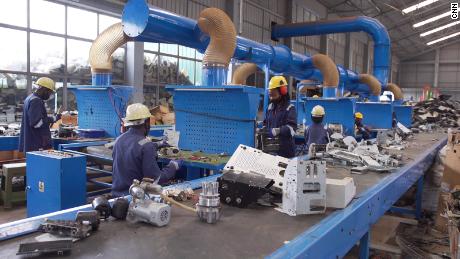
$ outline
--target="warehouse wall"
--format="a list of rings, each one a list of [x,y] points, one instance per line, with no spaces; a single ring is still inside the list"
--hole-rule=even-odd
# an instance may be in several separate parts
[[[414,58],[410,60],[406,60],[400,63],[401,74],[399,78],[400,85],[404,88],[406,96],[417,98],[421,96],[424,87],[433,87],[437,86],[440,93],[452,95],[454,96],[452,97],[460,100],[460,91],[458,87],[460,80],[460,43],[453,43],[453,44],[445,46]],[[436,56],[437,50],[439,57],[439,68],[437,77],[437,81],[435,76]]]

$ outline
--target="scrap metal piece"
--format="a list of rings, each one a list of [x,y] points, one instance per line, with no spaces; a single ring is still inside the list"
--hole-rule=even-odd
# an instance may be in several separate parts
[[[29,255],[33,254],[52,253],[57,253],[58,255],[62,255],[66,252],[71,251],[73,244],[72,240],[58,240],[56,241],[34,242],[20,244],[19,249],[16,255]]]
[[[148,178],[144,178],[141,182],[135,179],[129,189],[129,192],[133,199],[129,205],[126,219],[131,222],[144,222],[160,227],[167,225],[169,223],[171,215],[171,206],[165,203],[155,201],[150,198],[157,194],[161,194],[161,187],[153,180]]]
[[[362,158],[359,155],[343,150],[338,149],[328,150],[328,154],[335,158],[340,159],[353,164],[362,164],[363,162]]]
[[[45,233],[48,233],[60,236],[64,236],[68,237],[77,238],[79,239],[89,237],[92,227],[88,221],[84,221],[80,222],[68,220],[50,220],[46,219],[44,223],[41,224],[38,230]]]
[[[113,202],[112,211],[112,216],[117,219],[122,220],[126,219],[126,218],[128,211],[129,205],[129,201],[125,198],[118,198]]]
[[[109,217],[110,217],[111,212],[111,208],[109,203],[106,197],[104,196],[99,196],[94,199],[92,203],[92,206],[94,210],[98,211],[101,218],[106,219]]]
[[[91,225],[92,229],[92,231],[94,231],[98,230],[100,223],[100,219],[97,211],[95,210],[91,210],[93,211],[81,211],[77,212],[76,220],[74,220],[81,223],[86,222],[87,222]]]
[[[219,192],[218,193],[219,186],[219,182],[202,182],[202,191],[200,194],[198,203],[196,205],[196,211],[198,216],[201,221],[206,222],[212,224],[216,223],[221,217],[221,210]]]
[[[307,214],[317,214],[324,213],[326,209],[326,165],[325,161],[303,161],[297,158],[290,160],[284,178],[282,202],[282,207],[278,210],[291,216]]]
[[[275,182],[274,180],[261,175],[250,172],[236,172],[232,170],[223,172],[222,176],[218,178],[220,197],[221,201],[229,205],[242,208],[246,207],[250,204],[254,203],[263,195],[269,192],[270,187],[272,187]]]
[[[282,188],[283,180],[283,176],[287,166],[289,159],[283,157],[271,155],[265,153],[260,150],[247,146],[243,145],[239,145],[239,146],[229,160],[225,166],[223,170],[232,171],[237,174],[241,172],[249,172],[257,174],[265,177],[274,180],[273,190],[281,192]]]
[[[279,151],[280,145],[280,141],[279,136],[274,137],[268,130],[268,128],[261,128],[263,129],[258,129],[256,136],[256,147],[266,153],[276,153]]]

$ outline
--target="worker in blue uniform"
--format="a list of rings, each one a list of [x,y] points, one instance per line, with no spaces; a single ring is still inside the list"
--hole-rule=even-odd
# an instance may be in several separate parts
[[[371,132],[370,128],[364,125],[362,121],[364,116],[363,115],[361,112],[356,112],[355,115],[355,135],[358,137],[360,137],[365,140],[369,139],[371,136]]]
[[[294,138],[297,127],[297,117],[294,105],[290,104],[287,85],[287,80],[282,76],[273,76],[269,83],[269,94],[270,102],[265,115],[264,123],[264,127],[266,127],[272,137],[278,137],[279,139],[280,147],[277,155],[288,158],[291,158],[295,156],[295,145]]]
[[[175,177],[176,172],[180,167],[183,161],[177,160],[171,161],[167,166],[162,169],[159,168],[157,160],[157,152],[158,146],[147,138],[150,128],[150,118],[151,114],[148,108],[144,104],[136,103],[128,106],[123,124],[129,129],[116,139],[113,149],[113,155],[112,196],[117,197],[127,195],[130,187],[134,179],[140,180],[147,178],[158,180],[161,185]]]
[[[49,99],[55,92],[55,83],[51,78],[43,77],[37,80],[34,85],[36,90],[25,99],[24,103],[19,142],[19,151],[22,152],[36,151],[44,149],[49,149],[52,147],[51,142],[51,137],[50,126],[55,122],[60,119],[60,114],[52,116],[48,116],[45,106],[45,101]]]
[[[321,105],[317,105],[312,108],[311,115],[312,125],[306,127],[304,134],[306,146],[306,149],[309,150],[311,144],[315,144],[322,145],[326,144],[330,142],[330,134],[322,122],[325,115],[325,110]]]

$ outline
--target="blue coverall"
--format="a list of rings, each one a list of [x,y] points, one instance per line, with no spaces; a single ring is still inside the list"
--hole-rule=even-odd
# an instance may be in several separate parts
[[[123,196],[128,194],[130,185],[131,185],[134,179],[141,180],[144,178],[156,179],[160,177],[159,183],[164,183],[166,182],[175,176],[176,168],[171,164],[164,168],[160,169],[157,162],[157,146],[147,138],[140,129],[130,128],[128,131],[117,138],[112,152],[113,161],[112,194],[115,197]]]
[[[295,107],[287,102],[283,103],[276,104],[272,102],[269,105],[267,109],[264,122],[264,126],[268,128],[270,131],[274,128],[279,128],[280,130],[279,136],[280,142],[280,147],[279,151],[277,155],[287,158],[291,158],[295,156],[295,142],[294,138],[297,127],[297,117]]]
[[[50,124],[55,121],[55,117],[48,117],[45,106],[44,101],[34,93],[26,98],[24,102],[23,112],[19,142],[19,151],[21,152],[36,151],[40,149],[47,149],[51,148],[51,139]]]
[[[309,126],[306,128],[304,133],[307,151],[309,149],[310,145],[314,143],[317,144],[325,144],[329,143],[328,131],[325,129],[323,124],[321,123],[313,123],[313,124]]]

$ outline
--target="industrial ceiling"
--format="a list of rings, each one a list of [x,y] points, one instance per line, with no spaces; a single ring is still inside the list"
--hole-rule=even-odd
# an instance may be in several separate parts
[[[460,40],[460,37],[453,37],[428,46],[427,43],[458,32],[460,28],[460,24],[455,24],[450,27],[428,35],[421,37],[420,34],[460,20],[452,20],[449,15],[427,24],[414,28],[413,25],[417,23],[444,13],[451,11],[451,1],[446,0],[432,1],[434,2],[409,13],[403,14],[402,10],[411,6],[424,2],[420,0],[413,1],[408,0],[317,0],[327,8],[329,13],[336,14],[340,16],[350,16],[363,15],[373,17],[377,19],[384,24],[389,32],[392,42],[392,52],[402,60],[408,60],[439,47],[449,45]]]

